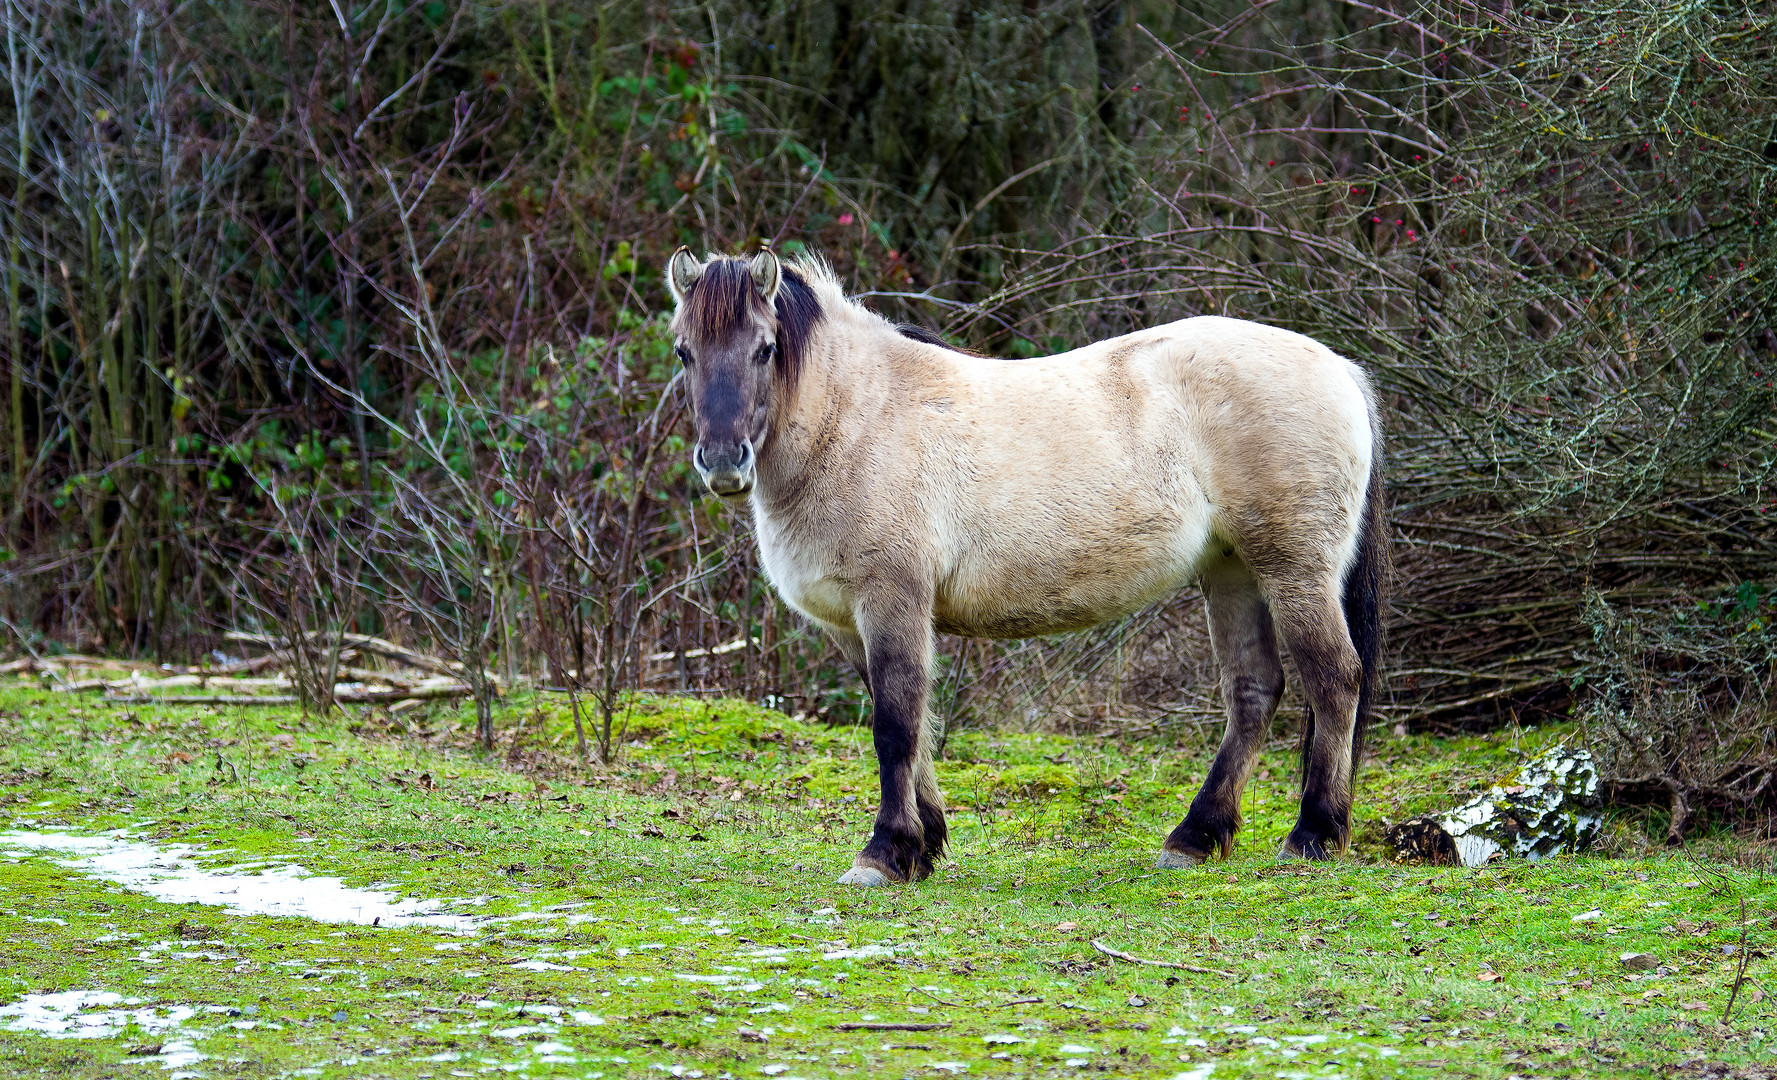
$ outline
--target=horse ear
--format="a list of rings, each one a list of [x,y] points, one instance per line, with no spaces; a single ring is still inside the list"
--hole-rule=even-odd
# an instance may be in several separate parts
[[[690,251],[688,247],[680,246],[669,259],[667,271],[668,284],[676,305],[683,305],[688,294],[703,272],[704,267]]]
[[[773,304],[782,282],[782,272],[780,262],[774,253],[766,248],[751,260],[751,273],[754,281],[768,306]]]

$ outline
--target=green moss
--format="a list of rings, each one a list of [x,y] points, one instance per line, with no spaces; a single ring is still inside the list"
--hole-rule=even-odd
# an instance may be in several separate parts
[[[1019,798],[1037,798],[1057,796],[1079,786],[1079,781],[1071,768],[1049,764],[1021,764],[999,772],[995,782],[995,790]]]

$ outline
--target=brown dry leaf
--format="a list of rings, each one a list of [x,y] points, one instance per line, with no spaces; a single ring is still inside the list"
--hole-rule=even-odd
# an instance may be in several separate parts
[[[1494,982],[1501,981],[1503,977],[1499,974],[1491,970],[1484,970],[1475,976],[1479,981],[1488,982]]]
[[[1708,1007],[1704,1002],[1698,1001],[1687,1002],[1682,1003],[1680,1007],[1686,1011],[1698,1011],[1706,1009]]]
[[[1063,922],[1056,925],[1054,929],[1058,931],[1071,931],[1078,928],[1078,924],[1073,922]]]

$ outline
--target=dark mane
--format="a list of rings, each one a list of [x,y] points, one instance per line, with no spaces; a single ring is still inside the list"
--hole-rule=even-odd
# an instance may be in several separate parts
[[[951,351],[973,356],[982,355],[970,349],[958,346],[944,339],[936,332],[928,328],[914,324],[897,323],[895,329],[902,336],[909,339],[941,347]]]
[[[763,298],[753,282],[747,259],[716,258],[707,263],[685,298],[683,315],[687,329],[698,339],[723,339],[744,327],[754,305],[763,305]],[[810,336],[825,314],[812,288],[798,271],[783,265],[781,283],[774,306],[778,324],[778,352],[777,369],[786,386],[793,389],[805,362]]]

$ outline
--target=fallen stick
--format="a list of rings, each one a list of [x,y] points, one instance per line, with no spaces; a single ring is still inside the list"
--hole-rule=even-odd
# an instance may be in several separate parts
[[[84,667],[112,667],[131,670],[154,670],[159,666],[150,661],[117,660],[76,654],[64,654],[45,658],[31,657],[13,661],[0,666],[0,673],[12,673],[56,666],[73,668]]]
[[[295,684],[286,676],[259,679],[223,678],[213,679],[203,675],[178,675],[162,679],[85,680],[68,684],[61,688],[62,692],[115,691],[146,691],[152,688],[206,687],[213,681],[236,691],[260,689],[288,689]]]
[[[1237,973],[1181,963],[1142,958],[1110,947],[1101,939],[1093,939],[1091,943],[1095,950],[1106,955],[1135,964],[1187,971],[1193,973],[1210,974],[1228,978],[1238,978]]]
[[[1748,923],[1745,917],[1746,905],[1743,895],[1740,899],[1741,933],[1738,947],[1739,961],[1736,977],[1721,1022],[1725,1026],[1731,1015],[1739,991],[1745,980],[1745,973],[1749,958],[1746,948]]]
[[[708,648],[697,648],[683,651],[682,656],[686,659],[694,659],[709,656],[722,656],[739,650],[750,644],[758,644],[760,639],[743,637],[724,644]],[[677,650],[648,654],[646,660],[652,663],[663,663],[677,659],[682,655]]]
[[[278,652],[273,652],[261,657],[231,662],[194,672],[210,676],[219,676],[256,673],[266,668],[289,662],[291,658],[286,654]]]
[[[952,1026],[949,1022],[932,1023],[875,1022],[850,1022],[831,1025],[833,1031],[930,1031],[947,1029]]]
[[[348,678],[354,681],[373,683],[385,683],[399,690],[413,688],[413,680],[396,676],[390,673],[341,665],[335,674],[343,680]]]
[[[130,705],[153,704],[205,705],[259,705],[264,706],[298,704],[300,699],[295,695],[188,695],[135,694],[131,695],[109,696],[98,699],[109,704],[126,704]]]
[[[300,699],[295,695],[182,695],[135,694],[123,696],[108,696],[100,700],[115,704],[138,704],[281,705],[298,704]],[[447,699],[473,696],[468,686],[419,688],[407,690],[336,693],[333,697],[335,704],[370,704]]]
[[[403,663],[418,669],[452,677],[459,677],[460,673],[443,660],[413,651],[386,640],[366,635],[346,633],[339,635],[339,640],[366,652]],[[268,648],[284,650],[290,647],[287,639],[239,631],[229,631],[224,636],[229,640],[261,645]],[[327,636],[319,631],[311,631],[305,636],[311,640]]]
[[[929,991],[916,987],[910,986],[906,992],[923,994],[941,1005],[952,1007],[962,1007],[961,1003],[946,1000],[938,997]]]

